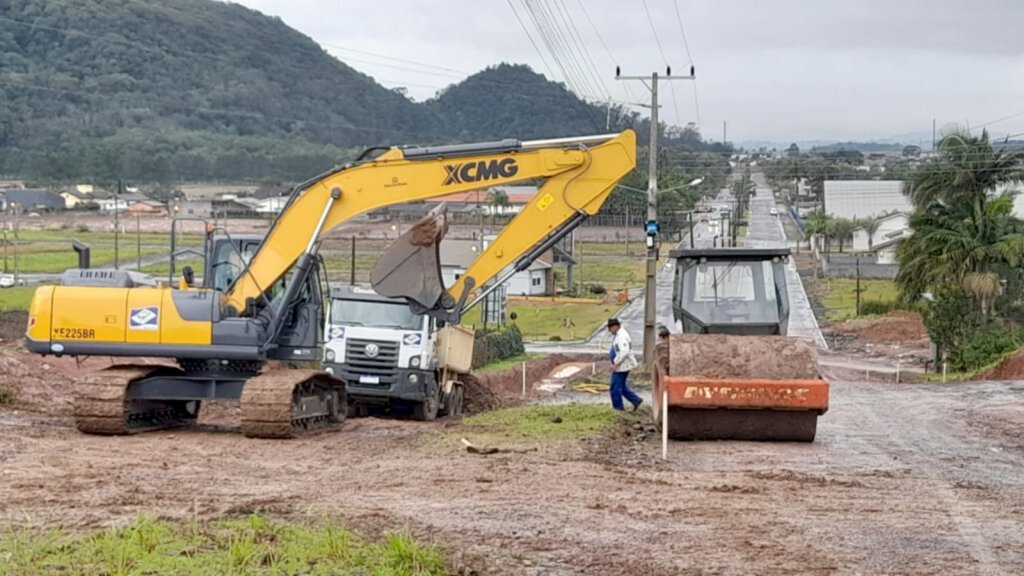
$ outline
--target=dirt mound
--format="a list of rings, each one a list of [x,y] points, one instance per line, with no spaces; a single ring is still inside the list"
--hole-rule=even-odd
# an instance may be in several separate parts
[[[881,317],[849,320],[840,324],[835,327],[835,333],[843,335],[849,335],[864,341],[878,343],[916,342],[929,338],[920,313],[905,311],[893,311]]]
[[[804,340],[779,336],[753,337],[749,336],[680,334],[672,336],[669,345],[669,374],[719,379],[733,378],[798,379],[819,379],[816,350],[812,344]]]
[[[499,371],[473,374],[466,377],[465,384],[464,410],[469,413],[491,410],[501,407],[516,405],[523,402],[522,387],[522,366],[518,365]],[[556,369],[570,365],[587,364],[600,360],[598,355],[573,355],[555,354],[546,357],[527,361],[526,371],[527,397],[534,395],[533,384],[551,376]],[[589,370],[580,370],[589,375]]]
[[[1004,359],[997,365],[993,368],[978,375],[974,380],[1020,380],[1024,379],[1024,349],[1020,349]]]

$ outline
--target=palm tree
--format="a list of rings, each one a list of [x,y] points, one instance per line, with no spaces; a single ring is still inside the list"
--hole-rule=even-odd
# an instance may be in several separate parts
[[[852,237],[854,229],[858,227],[858,223],[853,220],[845,218],[837,218],[832,221],[830,230],[831,236],[839,241],[839,252],[843,253],[844,242]]]
[[[832,218],[820,210],[812,213],[805,219],[804,233],[811,238],[813,243],[815,236],[827,236],[830,232],[832,225]]]
[[[886,215],[879,215],[860,219],[858,222],[859,227],[863,228],[867,234],[868,247],[869,251],[873,248],[873,237],[880,227],[882,218]]]
[[[958,132],[944,137],[939,144],[940,160],[920,171],[903,189],[916,209],[909,222],[915,234],[902,242],[897,253],[901,265],[897,280],[904,297],[914,298],[920,293],[956,284],[974,295],[982,315],[990,314],[990,304],[1000,288],[1000,278],[993,268],[1000,264],[1018,266],[1024,253],[1024,222],[1013,215],[1015,191],[996,192],[1002,185],[1020,183],[1024,178],[1024,153],[993,149],[985,132],[980,137]]]
[[[507,207],[512,206],[507,193],[503,190],[495,188],[489,191],[487,197],[488,204],[491,206],[492,218],[500,213],[504,214]]]

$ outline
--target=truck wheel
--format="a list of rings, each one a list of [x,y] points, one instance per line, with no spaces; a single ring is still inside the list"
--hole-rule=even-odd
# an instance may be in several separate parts
[[[448,412],[450,416],[454,416],[456,417],[462,415],[463,411],[464,392],[462,385],[455,385],[451,392],[450,405],[448,408]]]
[[[439,407],[439,403],[437,399],[432,397],[426,399],[422,402],[414,404],[413,419],[420,421],[432,421],[437,418]]]

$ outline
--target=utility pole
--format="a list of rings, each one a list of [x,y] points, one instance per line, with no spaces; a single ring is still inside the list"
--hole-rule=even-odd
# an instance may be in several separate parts
[[[695,69],[691,66],[689,76],[672,75],[670,66],[666,70],[666,75],[660,78],[657,72],[652,73],[650,77],[640,76],[620,76],[620,69],[616,67],[616,80],[636,80],[644,84],[651,93],[651,109],[648,188],[647,193],[647,221],[645,225],[647,253],[646,266],[643,351],[644,355],[644,364],[648,369],[652,366],[654,359],[656,311],[656,280],[658,253],[658,244],[657,237],[659,230],[657,204],[658,186],[657,177],[658,139],[660,128],[658,117],[658,88],[659,80],[667,81],[676,80],[695,80]]]
[[[116,271],[119,267],[119,225],[118,214],[119,210],[120,194],[122,187],[121,181],[119,179],[114,195],[114,201],[113,205],[114,213],[114,268]]]
[[[727,121],[723,121],[723,137],[722,141],[723,145],[726,144],[727,140]]]
[[[141,223],[140,214],[136,214],[137,232],[137,271],[142,272],[141,244]]]

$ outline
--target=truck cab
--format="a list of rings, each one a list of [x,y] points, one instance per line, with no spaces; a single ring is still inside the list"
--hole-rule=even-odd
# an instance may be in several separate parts
[[[434,353],[437,334],[436,320],[428,316],[413,313],[405,299],[383,297],[367,287],[353,286],[331,286],[330,291],[330,304],[324,331],[324,369],[346,382],[348,398],[354,409],[367,406],[412,407],[414,417],[418,419],[433,419],[451,401],[439,386],[438,360]]]

